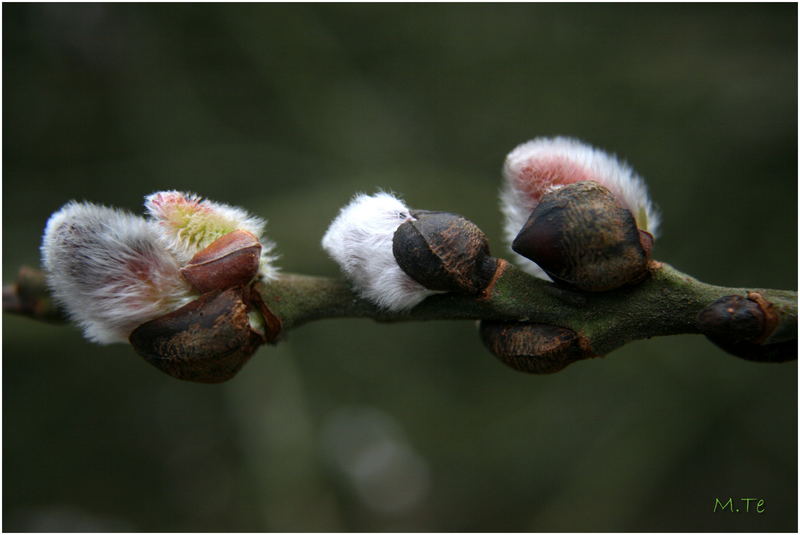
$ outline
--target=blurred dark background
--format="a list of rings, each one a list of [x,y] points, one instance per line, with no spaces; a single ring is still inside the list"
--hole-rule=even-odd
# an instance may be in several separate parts
[[[355,192],[386,188],[401,193],[411,206],[464,213],[486,231],[497,254],[505,255],[496,197],[503,158],[516,144],[538,135],[576,136],[623,156],[645,177],[665,219],[654,255],[703,281],[732,286],[797,288],[797,6],[793,4],[633,5],[458,5],[203,5],[3,4],[3,281],[12,281],[20,264],[39,265],[39,238],[48,215],[70,199],[84,199],[141,212],[143,196],[158,189],[187,189],[269,218],[268,235],[278,243],[283,270],[334,276],[339,272],[318,245],[328,223]],[[759,365],[727,355],[697,335],[662,338],[630,344],[605,358],[576,364],[554,376],[526,376],[503,366],[482,348],[473,324],[460,321],[383,326],[367,320],[331,320],[304,326],[279,346],[262,349],[237,378],[221,387],[182,383],[156,371],[123,345],[93,346],[77,330],[5,315],[3,321],[3,528],[7,531],[418,531],[797,531],[797,364]],[[766,513],[712,513],[714,499],[764,498]]]

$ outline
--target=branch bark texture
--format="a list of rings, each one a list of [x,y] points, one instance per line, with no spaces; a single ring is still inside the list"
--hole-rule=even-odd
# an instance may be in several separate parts
[[[504,260],[500,260],[494,279],[482,294],[475,296],[447,293],[431,296],[409,311],[388,312],[359,297],[345,280],[288,273],[269,283],[257,283],[255,288],[266,306],[281,323],[281,338],[291,330],[310,322],[330,318],[369,318],[384,322],[447,320],[488,320],[545,324],[572,329],[593,355],[605,355],[631,341],[665,335],[705,333],[698,318],[701,312],[718,300],[731,296],[761,301],[768,310],[769,331],[761,343],[782,348],[783,358],[766,360],[788,360],[796,357],[797,321],[797,293],[793,291],[753,288],[733,288],[706,284],[663,263],[651,261],[648,278],[636,285],[608,292],[594,293],[569,290],[526,274]],[[50,299],[42,274],[31,268],[22,268],[17,282],[4,288],[3,311],[56,322],[64,317]],[[786,358],[787,346],[793,354]]]
[[[704,308],[718,299],[732,295],[746,296],[753,291],[761,295],[776,308],[779,323],[768,342],[773,343],[796,339],[797,319],[797,293],[792,291],[748,288],[732,288],[705,284],[663,263],[653,262],[648,279],[633,287],[602,293],[589,293],[566,290],[525,273],[503,260],[496,278],[483,294],[478,297],[454,294],[443,294],[430,297],[408,312],[386,312],[359,298],[344,280],[289,274],[269,284],[261,284],[257,288],[266,304],[283,323],[284,332],[308,322],[325,318],[352,317],[372,318],[378,321],[481,320],[522,321],[555,325],[572,329],[588,342],[594,354],[604,355],[631,341],[665,335],[701,333],[697,317]]]

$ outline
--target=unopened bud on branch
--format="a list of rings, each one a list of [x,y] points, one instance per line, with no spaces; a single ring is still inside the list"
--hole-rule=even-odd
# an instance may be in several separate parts
[[[548,374],[560,371],[573,362],[596,356],[574,330],[551,325],[519,322],[508,322],[481,320],[479,327],[481,340],[490,352],[507,365],[519,371],[538,374]]]
[[[749,292],[747,297],[736,295],[725,296],[712,303],[700,312],[697,317],[697,323],[700,330],[709,340],[722,349],[731,354],[747,360],[763,362],[781,362],[797,359],[797,344],[796,339],[771,343],[766,342],[775,330],[779,320],[776,311],[758,292]]]

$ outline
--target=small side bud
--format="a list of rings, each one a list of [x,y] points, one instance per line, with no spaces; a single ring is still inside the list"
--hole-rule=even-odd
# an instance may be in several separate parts
[[[264,336],[251,327],[249,315],[254,312],[244,298],[246,290],[240,286],[220,292],[209,292],[177,310],[143,324],[133,331],[129,341],[138,354],[155,367],[176,378],[195,382],[216,383],[227,381],[236,374],[265,340]]]
[[[393,254],[400,268],[413,279],[429,289],[450,292],[458,292],[472,294],[481,292],[489,283],[497,268],[497,260],[490,255],[488,241],[485,235],[475,224],[459,215],[443,212],[423,211],[411,211],[412,218],[402,223],[394,234],[393,241]]]
[[[129,335],[138,325],[180,307],[197,296],[180,275],[177,262],[162,246],[155,226],[142,218],[117,210],[88,203],[71,202],[52,215],[46,225],[41,251],[48,284],[56,301],[66,310],[71,319],[82,327],[87,338],[102,344],[127,341]]]
[[[545,195],[565,186],[584,181],[596,182],[608,189],[622,206],[631,212],[638,228],[650,234],[650,239],[657,234],[659,218],[648,196],[645,184],[632,168],[614,156],[578,140],[564,137],[547,138],[541,137],[521,144],[508,154],[503,167],[504,181],[500,196],[501,208],[505,218],[504,230],[509,246]],[[521,268],[534,275],[545,279],[549,278],[541,268],[524,257],[514,255]]]
[[[382,192],[370,196],[362,194],[356,195],[350,203],[343,208],[331,224],[322,239],[322,247],[339,266],[361,296],[384,309],[398,311],[410,309],[427,297],[436,293],[409,277],[398,264],[393,253],[393,238],[400,224],[413,219],[407,206],[398,198],[388,193]]]
[[[755,342],[763,336],[766,322],[763,311],[756,302],[739,295],[729,295],[721,298],[712,303],[700,312],[697,317],[698,325],[702,332],[708,336],[716,338],[726,338],[730,343],[747,342]]]
[[[536,263],[555,281],[572,288],[594,292],[610,290],[641,281],[647,274],[653,240],[649,234],[639,230],[630,211],[621,206],[610,190],[595,182],[579,182],[545,194],[511,245],[514,251]]]
[[[748,360],[762,362],[783,362],[797,359],[797,344],[795,340],[772,343],[763,343],[774,331],[777,321],[770,305],[758,294],[751,292],[748,297],[733,295],[722,297],[702,310],[697,317],[698,328],[711,342],[732,355]]]
[[[490,352],[507,365],[519,371],[537,374],[548,374],[560,371],[570,364],[579,360],[594,357],[587,345],[576,332],[569,329],[551,325],[531,323],[517,323],[482,320],[479,326],[481,340]]]
[[[214,290],[246,285],[255,277],[258,272],[262,246],[256,236],[248,231],[238,230],[223,236],[212,242],[209,246],[195,254],[185,267],[181,268],[180,272],[189,283],[198,291],[202,293]]]

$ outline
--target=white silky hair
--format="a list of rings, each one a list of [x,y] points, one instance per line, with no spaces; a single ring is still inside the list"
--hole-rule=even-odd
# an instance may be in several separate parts
[[[525,271],[540,278],[551,280],[544,271],[534,262],[511,250],[511,244],[526,222],[539,201],[517,187],[517,179],[524,168],[539,159],[562,158],[578,168],[591,180],[598,182],[611,191],[620,202],[636,216],[643,211],[647,218],[647,231],[656,237],[660,221],[660,217],[649,198],[646,185],[642,179],[627,163],[620,161],[617,157],[576,139],[567,137],[539,137],[519,145],[509,153],[504,162],[503,171],[504,182],[500,192],[500,205],[504,218],[504,232],[508,247],[516,263]],[[557,189],[563,186],[553,186],[550,191]]]
[[[83,329],[85,337],[100,344],[127,342],[130,334],[139,325],[176,309],[197,297],[179,273],[177,260],[161,244],[155,224],[126,212],[89,203],[71,201],[51,216],[46,225],[41,251],[48,284],[55,299]]]
[[[393,252],[393,236],[398,227],[404,222],[413,219],[407,206],[393,194],[380,192],[372,195],[357,194],[340,212],[330,225],[322,240],[322,247],[340,267],[362,297],[387,310],[400,311],[410,309],[429,296],[441,292],[429,290],[408,276],[396,262]]]
[[[278,259],[274,252],[275,244],[264,237],[265,220],[250,214],[242,208],[208,200],[194,193],[170,190],[156,192],[145,197],[145,208],[152,221],[158,224],[159,238],[165,248],[173,254],[181,266],[186,265],[195,254],[212,243],[218,236],[213,233],[204,231],[203,226],[225,226],[229,231],[244,230],[256,235],[262,246],[259,268],[260,275],[267,280],[276,279],[279,270],[273,263]],[[169,214],[165,205],[182,204],[197,206],[196,212],[188,216],[191,220],[187,227],[177,228],[169,222]],[[197,240],[189,239],[189,236],[197,237]]]

